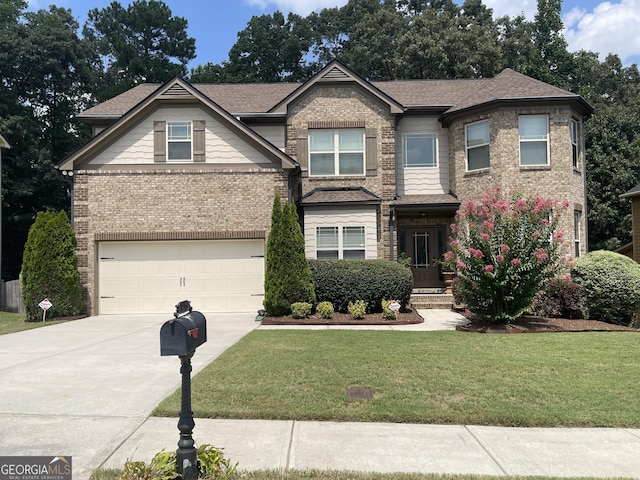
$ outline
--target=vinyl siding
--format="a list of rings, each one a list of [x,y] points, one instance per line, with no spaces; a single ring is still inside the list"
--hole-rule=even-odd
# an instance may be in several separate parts
[[[398,127],[396,143],[397,195],[436,194],[445,194],[449,192],[449,149],[448,134],[438,121],[436,116],[418,116],[414,117],[406,117],[401,120]],[[416,133],[433,134],[437,135],[437,166],[433,168],[403,168],[403,134],[418,134]]]
[[[284,151],[285,145],[285,130],[284,126],[270,125],[266,125],[262,126],[258,125],[251,125],[250,128],[258,134],[278,148]]]
[[[377,218],[375,206],[361,206],[359,207],[341,207],[307,208],[304,213],[304,221],[305,253],[308,259],[316,259],[316,227],[322,227],[365,226],[365,257],[368,259],[377,259]]]
[[[133,127],[91,160],[90,165],[131,165],[154,164],[154,121],[183,121],[202,120],[206,121],[205,130],[205,163],[212,164],[261,164],[270,163],[258,151],[239,136],[200,108],[193,107],[189,108],[161,108]]]

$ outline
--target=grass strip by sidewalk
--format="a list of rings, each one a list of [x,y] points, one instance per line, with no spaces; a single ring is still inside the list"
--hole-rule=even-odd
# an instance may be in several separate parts
[[[192,383],[192,404],[195,417],[316,420],[512,426],[640,427],[640,336],[634,332],[549,333],[509,335],[476,334],[461,332],[392,332],[336,330],[322,331],[292,330],[266,331],[251,332],[195,376]],[[180,409],[179,389],[156,408],[153,415],[177,417]],[[347,388],[371,388],[374,398],[361,400],[349,399]]]
[[[61,321],[31,322],[25,322],[25,313],[20,313],[0,312],[0,335],[19,332],[22,331],[54,324],[61,323]]]
[[[578,478],[558,477],[503,476],[499,477],[480,475],[438,474],[378,473],[368,473],[344,471],[294,470],[265,470],[254,472],[240,472],[233,476],[231,480],[491,480],[495,479],[506,480],[561,480],[606,480],[593,477],[582,477]],[[90,480],[117,480],[122,471],[114,469],[98,469],[92,473]]]

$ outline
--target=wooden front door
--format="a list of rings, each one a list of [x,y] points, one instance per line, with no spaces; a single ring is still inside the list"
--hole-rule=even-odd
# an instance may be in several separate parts
[[[401,228],[398,232],[399,237],[398,242],[399,249],[411,258],[411,267],[414,279],[414,288],[438,288],[444,285],[441,276],[438,262],[445,250],[445,231],[444,227],[438,226],[422,227]]]

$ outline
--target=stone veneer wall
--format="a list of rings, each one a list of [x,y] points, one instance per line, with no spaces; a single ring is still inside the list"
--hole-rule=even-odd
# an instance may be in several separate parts
[[[499,185],[505,190],[522,189],[532,194],[569,202],[569,206],[559,223],[559,230],[564,233],[569,246],[569,252],[573,254],[574,210],[582,210],[581,233],[581,252],[586,253],[586,212],[584,158],[584,151],[580,150],[580,158],[578,168],[572,166],[572,148],[570,138],[570,124],[571,118],[579,122],[580,132],[584,132],[582,120],[568,108],[506,109],[454,122],[449,128],[451,156],[451,188],[458,196],[461,202],[471,199],[480,200],[487,189]],[[519,164],[519,139],[518,116],[524,114],[546,114],[549,118],[550,166],[522,167]],[[482,171],[466,172],[465,129],[466,124],[485,119],[490,120],[490,168]]]
[[[378,212],[378,230],[382,236],[378,240],[378,258],[389,258],[389,203],[396,194],[395,167],[395,137],[394,120],[389,111],[388,106],[382,105],[356,87],[352,86],[318,86],[300,101],[290,107],[287,123],[287,142],[286,153],[297,160],[297,138],[299,129],[308,128],[309,124],[320,120],[327,123],[351,122],[358,121],[364,122],[365,128],[375,128],[377,132],[377,176],[339,177],[326,176],[320,177],[305,177],[300,180],[300,194],[304,195],[318,187],[363,187],[383,199]]]
[[[170,240],[266,238],[270,225],[271,210],[275,193],[286,199],[288,194],[288,173],[280,169],[224,170],[187,170],[159,168],[155,170],[92,170],[78,171],[74,177],[74,226],[77,238],[78,267],[83,288],[83,300],[86,313],[96,314],[97,303],[94,298],[97,291],[96,242],[103,240]]]

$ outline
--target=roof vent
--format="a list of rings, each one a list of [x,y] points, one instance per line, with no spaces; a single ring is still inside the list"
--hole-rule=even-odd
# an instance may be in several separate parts
[[[163,96],[191,96],[191,92],[190,94],[181,84],[175,83],[165,91],[162,95]]]
[[[337,67],[334,67],[328,71],[322,78],[325,79],[346,79],[350,78],[344,71]]]

